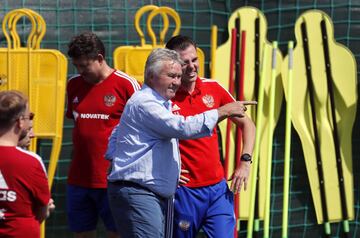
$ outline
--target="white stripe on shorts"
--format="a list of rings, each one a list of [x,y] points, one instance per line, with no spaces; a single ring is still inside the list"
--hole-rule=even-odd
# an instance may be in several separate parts
[[[167,199],[166,219],[165,222],[165,238],[172,238],[173,232],[173,227],[174,209],[174,196],[171,196],[171,197]]]

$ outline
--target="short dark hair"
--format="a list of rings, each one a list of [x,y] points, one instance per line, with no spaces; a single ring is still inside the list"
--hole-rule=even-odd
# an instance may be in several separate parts
[[[100,53],[105,59],[105,48],[103,43],[100,39],[95,33],[91,32],[84,32],[72,38],[68,45],[68,55],[72,58],[76,58],[85,57],[91,59],[96,59],[96,58]]]
[[[196,49],[197,47],[197,46],[195,42],[189,37],[181,35],[177,35],[177,36],[172,37],[167,43],[165,47],[172,50],[184,50],[191,45],[193,45]]]
[[[26,110],[27,102],[27,98],[20,92],[15,90],[12,90],[8,91],[4,91],[0,92],[0,129],[6,129],[10,128],[13,124]]]

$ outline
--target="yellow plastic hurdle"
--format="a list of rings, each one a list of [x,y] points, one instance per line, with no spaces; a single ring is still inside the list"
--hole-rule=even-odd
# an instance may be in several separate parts
[[[258,193],[258,207],[256,208],[257,218],[263,220],[265,212],[265,204],[266,196],[265,185],[268,178],[265,176],[268,163],[270,163],[268,154],[269,134],[272,135],[279,117],[283,95],[280,71],[281,72],[282,57],[280,50],[276,50],[276,75],[274,109],[274,114],[272,115],[273,125],[269,126],[270,108],[271,74],[272,64],[271,60],[267,59],[264,65],[262,56],[265,50],[270,51],[272,47],[266,37],[267,27],[266,17],[260,10],[253,7],[243,7],[234,11],[230,17],[228,23],[228,27],[229,35],[231,35],[231,30],[236,27],[235,21],[239,20],[239,27],[238,32],[246,31],[246,51],[244,65],[245,74],[244,87],[244,96],[245,100],[256,100],[256,91],[258,94],[258,100],[260,100],[260,83],[256,86],[256,74],[261,81],[261,73],[260,66],[263,67],[264,80],[262,89],[264,97],[263,103],[259,101],[257,107],[250,107],[247,113],[256,122],[257,132],[257,144],[255,147],[259,149],[253,153],[254,162],[258,158],[260,159],[253,164],[251,171],[251,177],[248,182],[250,189],[241,192],[241,201],[239,205],[239,211],[238,217],[242,220],[247,220],[252,216],[251,193],[255,191]],[[229,88],[229,73],[231,41],[231,36],[227,41],[216,49],[215,55],[216,59],[222,59],[214,62],[214,76],[224,88]],[[230,158],[233,158],[229,164],[229,175],[234,169],[234,138],[235,132],[230,138]],[[220,123],[220,128],[223,133],[226,131],[226,121]],[[257,51],[259,69],[257,71],[254,63]],[[256,178],[254,174],[259,174],[258,186],[252,185]],[[256,164],[259,163],[259,172],[253,171]],[[223,137],[223,146],[225,147],[225,137]],[[264,119],[258,120],[259,115]],[[259,29],[256,33],[256,25]],[[269,53],[266,57],[272,57]],[[258,41],[256,44],[256,37],[258,37]],[[260,114],[256,111],[260,109]],[[255,50],[258,46],[258,51]]]
[[[50,138],[53,142],[48,169],[48,180],[50,189],[51,189],[60,152],[61,148],[63,119],[64,115],[65,97],[67,70],[67,59],[62,53],[56,50],[44,49],[40,49],[40,43],[46,32],[46,24],[42,16],[30,9],[16,9],[9,12],[4,18],[2,25],[2,29],[7,42],[7,48],[0,48],[0,90],[19,90],[28,96],[30,109],[36,114],[33,123],[34,130],[36,133],[36,137],[31,143],[30,150],[36,152],[36,138]],[[21,47],[20,38],[16,30],[16,23],[23,17],[27,17],[31,21],[32,27],[27,40],[27,47]],[[41,237],[45,237],[45,227],[43,222],[41,228]]]
[[[65,94],[67,71],[67,59],[62,53],[56,50],[46,49],[40,49],[40,43],[46,31],[46,25],[44,19],[37,13],[30,9],[16,9],[7,13],[3,20],[2,29],[7,42],[7,48],[0,48],[0,74],[3,78],[0,82],[0,90],[19,90],[28,96],[30,108],[36,115],[33,126],[36,133],[36,138],[51,138],[53,142],[48,170],[49,187],[51,188],[60,151],[62,138],[62,132],[65,101]],[[16,23],[23,17],[27,17],[31,22],[32,28],[27,40],[27,47],[21,47],[20,42],[20,38],[16,30]],[[31,147],[32,151],[36,152],[36,141],[33,141]]]
[[[357,70],[355,57],[349,49],[335,40],[334,35],[334,26],[332,20],[326,13],[319,10],[309,10],[302,14],[296,21],[294,30],[297,43],[293,52],[294,58],[293,73],[293,98],[297,99],[292,101],[291,120],[301,140],[307,172],[316,214],[317,222],[325,224],[325,234],[330,235],[331,230],[329,223],[343,221],[345,234],[349,231],[348,221],[354,219],[354,204],[352,150],[351,138],[356,115],[358,97],[357,88]],[[286,86],[291,82],[288,76],[289,70],[286,66],[290,57],[286,57],[282,69],[284,90],[286,98],[290,97]],[[331,92],[327,76],[331,77],[331,85],[335,90]],[[329,63],[326,59],[325,48],[327,44]],[[334,137],[335,125],[338,131],[338,138]],[[334,97],[334,107],[331,106],[331,93]],[[334,139],[338,140],[339,145],[335,144]],[[336,116],[332,119],[332,110]],[[339,156],[335,155],[339,148]],[[318,135],[316,139],[315,128]],[[307,57],[310,62],[305,62]],[[313,99],[314,104],[310,103]]]
[[[147,57],[154,48],[159,48],[164,47],[165,42],[164,42],[166,34],[169,28],[169,22],[168,15],[171,16],[175,23],[175,28],[172,34],[172,37],[180,33],[181,21],[179,14],[173,9],[168,7],[159,7],[152,5],[146,5],[138,10],[135,15],[134,26],[140,38],[140,46],[120,46],[116,48],[113,54],[114,62],[114,67],[136,78],[141,84],[144,79],[144,70]],[[152,20],[159,14],[161,15],[164,25],[159,37],[159,43],[152,27]],[[139,21],[144,14],[150,11],[147,20],[147,30],[152,42],[151,44],[146,44],[145,36],[140,27]],[[204,76],[204,70],[205,56],[203,51],[199,48],[197,49],[199,60],[199,75]]]

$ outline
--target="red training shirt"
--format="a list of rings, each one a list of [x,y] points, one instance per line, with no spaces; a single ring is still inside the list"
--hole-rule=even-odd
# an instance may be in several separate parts
[[[34,153],[28,152],[17,147],[11,146],[0,146],[0,210],[4,213],[4,217],[0,221],[0,237],[15,237],[40,238],[40,223],[36,218],[36,211],[48,204],[50,197],[50,193],[45,169],[40,157]]]
[[[86,82],[82,76],[77,76],[70,79],[67,86],[67,117],[74,119],[73,140],[73,158],[71,162],[68,177],[68,184],[89,188],[107,188],[107,180],[106,175],[109,163],[104,157],[108,143],[108,139],[113,129],[118,123],[124,108],[127,101],[136,90],[141,89],[136,80],[121,71],[115,71],[101,82],[95,85]]]
[[[183,140],[179,140],[180,148],[182,169],[187,169],[190,173],[185,175],[191,180],[183,186],[191,187],[201,187],[215,184],[221,181],[224,177],[223,168],[220,159],[218,142],[218,138],[215,126],[212,136],[197,139]],[[190,94],[186,91],[179,89],[173,99],[173,106],[172,110],[174,114],[179,114],[185,116],[190,116],[201,113],[208,110],[220,108],[219,107],[235,100],[219,83],[214,80],[206,79],[197,77],[194,91]]]

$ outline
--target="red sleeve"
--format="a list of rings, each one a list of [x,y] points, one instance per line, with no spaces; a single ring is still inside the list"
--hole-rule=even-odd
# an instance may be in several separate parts
[[[221,102],[221,106],[231,102],[234,102],[235,100],[233,96],[223,87],[218,83],[217,82],[217,87],[216,91],[220,94]]]
[[[132,78],[127,75],[123,75],[123,81],[124,83],[119,87],[122,91],[121,95],[123,95],[126,97],[122,99],[126,101],[125,102],[131,97],[133,93],[139,90],[140,90],[141,87],[138,81],[137,81],[133,78]]]
[[[129,94],[129,98],[131,97],[133,93],[139,90],[140,90],[142,85],[136,80],[135,81],[135,78],[133,82],[129,82],[128,86],[126,87],[128,88],[127,91]]]
[[[32,181],[31,180],[31,185],[29,187],[31,188],[34,200],[39,206],[44,206],[48,204],[50,198],[50,194],[47,176],[43,166],[42,162],[35,158],[34,159],[34,163],[31,175]]]

